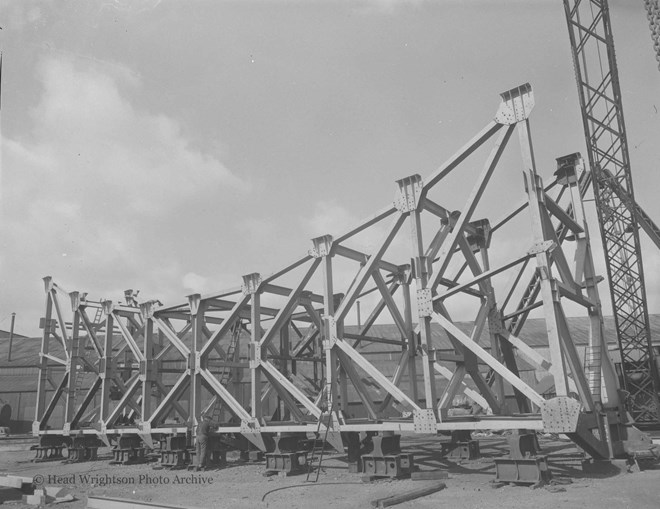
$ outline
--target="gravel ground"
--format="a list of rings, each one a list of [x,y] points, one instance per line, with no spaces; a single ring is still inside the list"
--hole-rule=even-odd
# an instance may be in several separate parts
[[[372,500],[433,484],[438,481],[386,480],[362,484],[359,474],[348,474],[344,457],[335,455],[325,460],[318,483],[305,483],[305,475],[286,477],[264,477],[264,464],[241,463],[233,453],[228,454],[229,464],[227,468],[204,472],[159,469],[155,464],[121,466],[108,464],[109,450],[100,450],[100,460],[93,462],[70,464],[58,462],[32,464],[33,451],[0,449],[0,474],[12,474],[32,477],[42,475],[47,486],[57,481],[67,485],[77,500],[52,507],[83,509],[90,494],[190,507],[243,509],[265,507],[276,509],[297,509],[323,507],[342,508],[369,508]],[[501,437],[480,439],[482,458],[473,461],[451,462],[439,458],[440,442],[432,437],[403,437],[404,452],[415,453],[415,462],[422,470],[440,468],[449,470],[446,489],[419,499],[398,505],[401,509],[434,507],[555,509],[559,506],[601,509],[605,507],[630,508],[660,508],[660,469],[631,473],[612,473],[586,476],[569,457],[576,449],[568,442],[540,440],[544,453],[549,454],[554,477],[562,483],[535,490],[525,486],[506,485],[496,489],[491,482],[494,478],[494,458],[507,453],[505,441]],[[16,496],[16,490],[0,490],[0,502],[6,507],[26,507]]]

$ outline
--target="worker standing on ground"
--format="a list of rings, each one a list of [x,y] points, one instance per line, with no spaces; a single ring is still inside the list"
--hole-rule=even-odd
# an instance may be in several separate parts
[[[204,415],[201,422],[197,428],[196,439],[197,471],[206,469],[209,436],[211,425],[211,417],[208,415]]]

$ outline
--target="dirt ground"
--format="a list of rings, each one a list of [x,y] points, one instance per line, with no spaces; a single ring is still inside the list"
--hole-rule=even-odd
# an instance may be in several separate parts
[[[68,485],[77,501],[59,504],[53,507],[77,509],[86,507],[87,496],[91,494],[175,505],[184,507],[248,509],[262,507],[285,509],[330,507],[335,508],[369,508],[372,500],[433,484],[438,481],[384,480],[368,484],[361,482],[361,475],[348,473],[345,456],[336,455],[324,460],[318,483],[305,483],[305,475],[286,477],[264,477],[265,464],[240,463],[235,454],[229,453],[228,468],[196,473],[180,470],[159,469],[155,463],[129,466],[109,465],[110,450],[100,450],[99,461],[66,465],[60,462],[31,463],[34,452],[15,446],[0,449],[0,474],[12,474],[31,477],[41,475],[48,486],[55,478]],[[401,509],[449,507],[454,508],[516,508],[553,509],[560,507],[601,509],[605,507],[630,508],[660,508],[660,469],[629,473],[615,472],[585,475],[571,456],[577,450],[568,442],[540,440],[544,454],[548,454],[553,477],[562,484],[534,489],[524,486],[507,485],[497,488],[492,487],[495,471],[493,459],[508,452],[505,440],[501,438],[479,438],[482,456],[479,460],[452,462],[439,458],[440,440],[434,437],[403,437],[402,444],[404,451],[414,453],[416,465],[422,470],[442,468],[449,472],[445,490],[398,505]],[[18,498],[17,491],[0,488],[0,503],[5,507],[26,507]]]

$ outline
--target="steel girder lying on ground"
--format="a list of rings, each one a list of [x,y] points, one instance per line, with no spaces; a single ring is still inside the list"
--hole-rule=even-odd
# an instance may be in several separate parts
[[[116,306],[110,302],[92,303],[71,293],[74,317],[71,338],[67,337],[57,294],[60,289],[47,278],[47,324],[56,309],[67,359],[54,359],[47,350],[55,329],[45,326],[35,433],[95,433],[101,436],[132,432],[147,437],[191,429],[206,411],[220,423],[219,432],[242,434],[261,449],[265,449],[264,434],[327,431],[328,440],[340,448],[342,431],[385,431],[427,433],[450,430],[525,429],[566,433],[596,458],[622,455],[628,435],[615,374],[604,340],[599,299],[581,193],[583,163],[577,154],[560,160],[557,180],[546,189],[536,171],[528,118],[535,102],[529,84],[504,93],[494,120],[425,180],[416,174],[396,181],[395,202],[344,235],[316,237],[308,254],[272,276],[244,275],[242,287],[208,295],[191,295],[185,303],[164,307],[151,300],[136,306]],[[488,220],[473,215],[515,130],[523,156],[524,203],[492,227]],[[453,212],[430,197],[453,171],[489,143],[494,144],[461,210]],[[532,239],[517,256],[491,268],[489,255],[495,232],[522,212],[531,218]],[[568,300],[582,308],[589,318],[591,331],[584,367],[573,342],[562,305]],[[542,308],[548,337],[549,359],[527,345],[520,332],[530,310]],[[516,356],[553,375],[556,397],[547,400],[519,376]],[[361,347],[375,343],[395,344],[399,350],[394,372],[387,375],[369,359]],[[454,324],[448,310],[453,300],[469,298],[477,316],[468,334]],[[379,296],[368,318],[352,333],[346,323],[357,302],[371,292]],[[488,410],[488,414],[455,417],[450,410],[455,395],[462,392]],[[72,380],[83,365],[97,376],[82,404],[76,407]],[[66,364],[66,373],[48,406],[45,402],[45,381],[52,361]],[[372,334],[373,324],[386,309],[401,335],[397,341]],[[93,394],[100,391],[101,405],[93,427],[80,429],[80,418]],[[63,430],[47,429],[49,412],[63,394],[67,411]],[[440,353],[432,337],[432,322],[441,326],[453,347],[452,354]],[[104,341],[100,341],[84,310],[93,306],[103,310]],[[377,231],[383,239],[368,251],[356,249],[353,241]],[[175,380],[163,383],[164,360],[181,361]],[[367,418],[353,418],[349,411],[349,394],[360,400]],[[573,265],[561,244],[569,233],[575,241]],[[97,358],[96,364],[80,355],[81,343],[90,344]],[[126,355],[131,368],[119,377],[118,354]],[[350,284],[342,287],[337,272],[347,273],[346,263],[352,264]],[[136,423],[118,426],[118,416],[129,409]],[[495,291],[500,277],[510,274],[510,283],[504,292]],[[122,397],[113,408],[107,396],[114,385]],[[505,386],[513,386],[517,403],[506,404]],[[124,345],[116,351],[112,348],[117,329]],[[265,413],[265,403],[276,400],[276,413]],[[249,380],[249,395],[240,390],[239,379]],[[512,312],[504,310],[522,293],[519,304]],[[553,185],[561,190],[553,200],[547,192]],[[177,413],[181,424],[166,424]],[[448,380],[440,392],[437,376]],[[250,332],[241,345],[241,330]],[[485,334],[490,344],[480,344]]]

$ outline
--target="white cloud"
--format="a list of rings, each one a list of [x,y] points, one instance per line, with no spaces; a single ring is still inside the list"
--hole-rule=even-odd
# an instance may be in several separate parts
[[[58,56],[39,63],[37,75],[44,89],[31,113],[30,133],[3,139],[1,251],[0,262],[4,290],[0,298],[0,308],[20,305],[22,312],[18,319],[29,320],[26,332],[33,332],[43,299],[34,295],[17,304],[10,296],[27,287],[40,287],[39,278],[51,274],[66,287],[113,299],[111,290],[124,287],[148,287],[157,294],[145,297],[162,298],[172,292],[181,300],[185,287],[204,285],[203,278],[183,268],[190,260],[181,261],[176,244],[185,241],[177,232],[185,232],[187,223],[203,220],[188,209],[198,204],[212,202],[215,211],[224,203],[244,194],[250,185],[236,176],[211,152],[194,148],[179,123],[166,115],[150,113],[139,108],[131,97],[139,92],[140,82],[130,70],[88,61],[82,63]],[[163,234],[163,222],[172,226]]]
[[[395,14],[404,9],[416,8],[424,6],[440,6],[461,5],[465,6],[478,5],[493,5],[505,7],[509,4],[529,3],[529,0],[359,0],[357,1],[351,0],[351,4],[357,13],[368,14],[372,13],[379,14]],[[549,3],[555,0],[535,0],[536,3]]]
[[[106,8],[116,10],[114,11],[130,14],[135,14],[150,11],[157,7],[163,0],[111,0],[104,3],[102,7],[104,9]]]
[[[328,234],[338,236],[353,227],[357,226],[358,220],[344,207],[333,201],[320,201],[316,203],[311,216],[302,218],[304,231],[312,238]]]
[[[423,0],[363,0],[355,3],[355,8],[357,12],[367,14],[371,13],[392,14],[405,7],[413,7],[421,5],[426,2]]]
[[[115,68],[105,72],[95,63],[81,70],[68,59],[59,58],[46,60],[40,67],[39,75],[44,85],[42,100],[32,112],[37,140],[30,151],[50,160],[50,173],[66,172],[68,181],[85,182],[85,192],[101,199],[112,197],[129,212],[157,214],[190,197],[221,186],[241,191],[247,187],[245,183],[231,173],[217,158],[193,149],[176,121],[164,115],[155,115],[136,109],[122,93],[120,87],[126,83],[129,73],[118,73]]]
[[[44,1],[40,3],[27,1],[5,0],[0,0],[0,10],[3,14],[2,23],[5,29],[16,30],[21,30],[26,27],[41,24],[44,16],[42,8],[51,2]]]
[[[309,239],[328,234],[336,238],[345,234],[363,224],[366,219],[354,216],[346,207],[340,205],[333,201],[318,201],[315,206],[310,216],[301,219],[303,229],[309,235]],[[368,254],[378,247],[383,239],[391,220],[390,218],[386,218],[357,234],[346,241],[347,246],[361,250]],[[392,244],[401,247],[401,232]]]
[[[183,287],[194,292],[201,293],[207,289],[208,279],[200,275],[193,272],[188,272],[183,276],[182,281]]]

